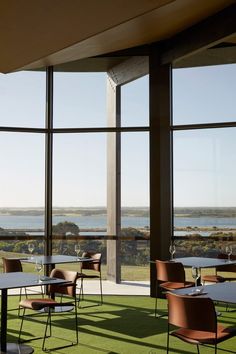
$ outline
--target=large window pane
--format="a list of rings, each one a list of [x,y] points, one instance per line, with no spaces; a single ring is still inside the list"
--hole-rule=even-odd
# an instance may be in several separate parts
[[[55,72],[54,77],[54,128],[63,127],[67,128],[93,127],[107,126],[106,118],[107,120],[106,111],[106,73],[95,73],[91,74],[87,73],[61,73]]]
[[[148,152],[149,144],[149,137],[148,133],[123,133],[121,137],[121,196],[122,216],[122,220],[121,224],[122,228],[134,228],[145,233],[145,234],[149,232],[149,156]]]
[[[236,235],[236,206],[235,202],[236,198],[235,178],[236,170],[236,142],[235,138],[236,128],[222,128],[220,129],[211,129],[191,131],[179,131],[174,133],[174,196],[175,218],[174,217],[175,236],[190,236],[191,241],[202,240],[207,237],[210,242],[226,240],[231,241]],[[195,256],[200,250],[206,255],[212,254],[213,249],[209,244],[203,247],[199,244],[198,249],[195,249]],[[223,246],[219,245],[216,249]]]
[[[202,67],[182,69],[177,69],[173,70],[173,124],[177,125],[182,124],[190,124],[207,123],[233,121],[236,121],[236,111],[235,107],[236,97],[236,64],[228,65],[223,65]]]
[[[147,281],[146,286],[149,287],[150,285],[150,262],[149,264],[150,256],[150,244],[149,240],[130,240],[126,241],[126,240],[121,241],[121,276],[122,280],[127,281]]]
[[[149,218],[149,166],[148,151],[149,141],[147,133],[123,133],[121,137],[121,216],[121,236],[125,238],[130,238],[130,241],[121,241],[121,253],[122,275],[122,280],[147,280],[150,255],[149,248],[149,227],[150,223]]]
[[[149,126],[149,76],[145,76],[121,87],[121,125],[125,127],[126,126]]]
[[[0,149],[2,153],[0,156],[1,171],[0,178],[0,226],[1,234],[9,235],[27,235],[42,234],[44,231],[44,183],[45,179],[44,166],[44,135],[39,134],[9,133],[0,133]]]
[[[106,134],[64,134],[54,136],[54,173],[53,196],[53,224],[56,225],[67,222],[67,224],[59,225],[56,229],[54,226],[54,234],[61,235],[70,234],[79,235],[94,234],[96,235],[105,234],[107,226],[106,219],[107,210],[106,209]]]
[[[45,111],[46,79],[45,72],[28,72],[24,71],[10,74],[0,74],[0,126],[7,126],[41,128],[45,126]]]
[[[56,255],[61,254],[74,256],[76,255],[75,250],[75,245],[80,245],[81,250],[79,256],[81,256],[83,252],[90,251],[102,254],[102,278],[105,279],[107,278],[106,253],[106,240],[102,239],[103,240],[93,240],[95,239],[88,240],[78,239],[74,240],[69,237],[63,237],[60,239],[54,239],[52,245],[52,253]],[[61,263],[60,268],[69,270],[80,271],[80,264],[76,263],[67,263],[62,265]]]

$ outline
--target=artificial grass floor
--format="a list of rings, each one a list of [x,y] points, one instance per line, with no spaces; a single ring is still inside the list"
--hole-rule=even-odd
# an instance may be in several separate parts
[[[167,317],[157,318],[154,317],[154,299],[149,297],[141,296],[104,296],[104,303],[101,307],[96,305],[96,301],[99,301],[99,297],[93,296],[86,296],[86,300],[80,303],[83,308],[78,308],[79,322],[79,344],[76,346],[51,351],[51,353],[58,353],[71,354],[75,353],[88,354],[157,354],[166,353],[166,341]],[[75,335],[73,328],[74,324],[74,317],[72,313],[70,314],[54,314],[53,321],[53,337],[47,340],[47,348],[64,345],[66,342],[57,337],[70,341],[74,341]],[[19,296],[9,296],[8,305],[9,310],[8,315],[8,341],[17,343],[20,320],[17,316],[17,310],[12,310],[18,306]],[[27,339],[42,336],[44,332],[44,327],[45,315],[38,315],[31,317],[25,321],[22,334],[22,338]],[[186,344],[179,340],[172,337],[170,339],[170,353],[186,354],[191,353],[196,353],[196,347],[192,345]],[[225,306],[217,306],[217,310],[221,311],[222,315],[217,319],[225,326],[236,326],[236,312],[225,312]],[[219,350],[219,353],[225,353],[226,350],[236,353],[236,337],[218,345],[225,351]],[[42,343],[42,339],[38,339],[27,343],[33,347],[36,353],[42,353],[41,347]],[[214,353],[214,349],[207,347],[200,347],[201,354]],[[166,309],[166,300],[158,300],[159,309],[163,310]]]

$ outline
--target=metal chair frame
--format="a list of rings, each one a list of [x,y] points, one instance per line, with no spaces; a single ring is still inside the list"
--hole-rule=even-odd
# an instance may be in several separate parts
[[[220,336],[220,331],[218,336],[218,331],[217,316],[213,300],[206,297],[194,297],[183,295],[177,295],[170,292],[166,294],[168,302],[168,321],[167,344],[167,354],[169,353],[170,335],[171,335],[185,342],[196,345],[198,354],[200,354],[199,345],[209,345],[214,347],[215,354],[217,354],[217,344],[233,337],[236,333],[236,328],[232,330],[227,328],[221,327],[221,331],[224,332],[224,336]],[[177,328],[170,332],[170,325],[177,327]],[[203,332],[204,336],[200,337]]]
[[[31,308],[24,305],[24,301],[19,304],[23,309],[19,333],[18,342],[22,343],[23,342],[31,341],[33,339],[26,340],[21,340],[21,336],[22,332],[24,319],[27,318],[26,313],[26,308],[35,311],[40,311],[44,310],[47,315],[42,345],[42,350],[45,351],[55,350],[72,346],[77,345],[79,341],[78,334],[78,318],[77,307],[76,290],[77,272],[60,270],[61,269],[53,269],[51,273],[51,277],[61,278],[70,281],[72,280],[66,278],[68,273],[75,278],[72,284],[54,285],[49,285],[49,292],[50,296],[55,297],[55,295],[60,295],[60,302],[55,301],[51,299],[47,301],[45,298],[41,299],[33,299],[34,304],[35,308]],[[45,345],[46,339],[52,336],[52,314],[57,307],[61,308],[65,307],[65,312],[69,311],[67,309],[68,305],[73,306],[75,315],[75,341],[69,344],[55,348],[47,349]],[[73,300],[62,302],[63,297],[69,298],[67,297],[73,298]],[[35,339],[39,338],[34,338]]]
[[[167,291],[177,289],[185,288],[189,287],[194,286],[193,282],[186,281],[185,276],[185,271],[182,263],[176,262],[156,260],[156,289],[155,308],[154,313],[156,318],[167,316],[168,312],[161,314],[157,314],[158,289],[159,287],[163,293]],[[174,284],[174,287],[171,286]]]
[[[84,279],[95,279],[95,278],[99,279],[100,285],[100,303],[102,306],[103,302],[102,282],[101,267],[101,257],[102,259],[101,253],[94,252],[88,251],[89,252],[84,252],[81,257],[86,257],[93,258],[93,260],[91,261],[86,261],[81,263],[81,266],[80,273],[78,273],[78,279],[81,281],[79,295],[79,302],[84,299]],[[82,271],[85,270],[89,270],[97,272],[99,272],[99,275],[87,274]]]

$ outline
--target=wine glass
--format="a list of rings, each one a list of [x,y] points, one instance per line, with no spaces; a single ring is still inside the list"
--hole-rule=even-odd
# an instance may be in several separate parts
[[[171,260],[175,259],[174,258],[174,255],[176,251],[176,247],[174,243],[171,243],[169,247],[169,251],[171,255]]]
[[[42,260],[40,259],[36,259],[35,265],[35,269],[38,273],[38,282],[40,282],[40,272],[42,271],[43,267]]]
[[[228,261],[230,261],[230,257],[232,254],[232,246],[231,245],[227,245],[226,248],[226,252],[228,256]]]
[[[80,245],[79,244],[75,244],[75,251],[77,255],[77,258],[79,258],[80,249]]]
[[[33,258],[32,254],[35,248],[34,243],[29,243],[28,246],[28,250],[31,255],[31,257],[29,258],[33,259]]]
[[[197,267],[192,267],[192,277],[193,277],[195,281],[195,285],[197,288],[198,284],[198,280],[200,277],[200,269]]]

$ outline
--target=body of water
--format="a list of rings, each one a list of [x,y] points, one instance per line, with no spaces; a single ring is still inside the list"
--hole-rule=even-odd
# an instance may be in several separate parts
[[[236,228],[236,218],[230,218],[224,217],[220,218],[210,217],[174,217],[174,225],[177,227],[208,227],[229,228]],[[44,216],[30,216],[22,215],[24,216],[0,215],[0,227],[7,229],[44,229]],[[81,229],[92,228],[106,228],[107,224],[106,216],[62,216],[58,215],[53,217],[53,224],[65,221],[76,223]],[[143,228],[149,227],[149,217],[134,217],[128,216],[121,219],[122,228],[126,227]],[[191,234],[199,231],[175,231],[175,236],[186,234]],[[205,231],[201,231],[202,236],[207,236],[212,232]],[[89,234],[105,234],[102,232],[89,232]]]

